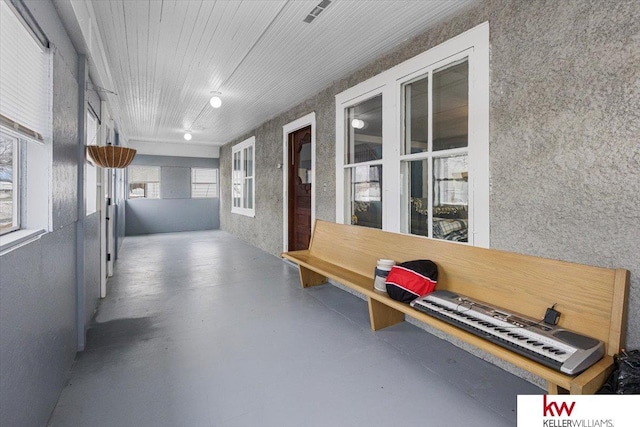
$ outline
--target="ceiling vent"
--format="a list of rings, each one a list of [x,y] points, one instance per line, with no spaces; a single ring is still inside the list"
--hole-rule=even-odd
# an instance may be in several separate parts
[[[303,21],[303,22],[308,23],[310,23],[331,4],[332,0],[324,0],[318,4],[306,17]]]

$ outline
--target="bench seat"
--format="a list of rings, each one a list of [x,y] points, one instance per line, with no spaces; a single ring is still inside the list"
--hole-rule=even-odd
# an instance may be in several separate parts
[[[316,286],[334,280],[364,295],[367,299],[371,326],[374,331],[396,324],[409,316],[527,371],[547,381],[549,393],[592,394],[599,389],[613,369],[613,355],[620,351],[624,330],[629,276],[626,270],[605,269],[486,249],[360,227],[316,221],[309,250],[283,252],[282,257],[298,265],[302,287]],[[375,290],[373,286],[373,274],[377,258],[389,258],[401,262],[413,259],[431,259],[439,265],[438,289],[446,289],[536,318],[542,308],[538,307],[541,303],[546,307],[556,302],[562,314],[560,326],[604,341],[607,348],[605,357],[577,376],[567,375],[414,309],[410,306],[392,299],[386,293]],[[567,299],[566,292],[573,292],[571,282],[582,283],[584,293],[589,297],[599,299],[599,304],[580,305],[585,297],[575,298],[578,306],[570,307],[571,298]],[[488,271],[499,276],[506,268],[511,276],[510,280],[487,280]],[[573,322],[568,317],[579,312],[581,318]],[[555,281],[555,286],[549,288],[544,282]],[[584,324],[584,318],[593,320]],[[528,312],[522,308],[532,306]],[[541,292],[545,297],[539,302]]]

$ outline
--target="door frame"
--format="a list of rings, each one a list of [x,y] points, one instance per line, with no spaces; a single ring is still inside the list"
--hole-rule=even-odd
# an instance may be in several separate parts
[[[288,230],[289,179],[288,167],[290,159],[288,146],[289,142],[289,134],[308,126],[311,126],[311,181],[312,185],[311,190],[311,221],[312,233],[315,221],[316,203],[316,123],[315,112],[312,112],[291,122],[283,126],[283,161],[282,165],[283,181],[283,252],[288,251],[288,242],[289,228]]]

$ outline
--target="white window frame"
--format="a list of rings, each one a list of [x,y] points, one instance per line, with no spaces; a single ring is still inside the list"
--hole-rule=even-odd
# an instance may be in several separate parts
[[[403,84],[440,67],[465,57],[469,60],[469,238],[468,244],[489,248],[489,225],[489,23],[485,22],[433,48],[336,95],[336,223],[348,223],[348,214],[346,169],[352,166],[346,163],[345,154],[346,137],[344,110],[379,93],[383,95],[383,152],[382,226],[385,231],[402,232],[402,193],[401,160],[408,160],[417,155],[402,155],[402,92]]]
[[[96,166],[90,156],[87,156],[87,160],[85,163],[86,172],[85,173],[85,190],[86,194],[85,203],[85,209],[86,217],[98,211],[98,171]],[[97,145],[97,140],[99,133],[99,119],[89,110],[86,111],[87,119],[86,129],[87,135],[87,140],[85,145]]]
[[[255,136],[253,136],[232,147],[231,162],[231,212],[251,217],[255,217],[255,193],[256,189],[255,168]],[[241,194],[240,197],[240,206],[234,206],[234,186],[240,178],[234,173],[239,171],[243,181],[252,180],[253,184],[251,187],[253,191],[251,195],[249,195],[252,201],[251,208],[244,206],[245,194],[243,193],[245,185],[239,185]],[[252,147],[252,159],[251,157],[253,175],[249,176],[246,175],[245,163],[248,148]],[[236,172],[235,167],[234,158],[237,152],[240,157],[240,169]]]
[[[218,198],[219,185],[218,168],[207,168],[191,167],[191,198]],[[194,181],[194,170],[212,170],[214,173],[214,182],[208,182]],[[210,184],[214,186],[213,195],[209,196],[194,196],[194,186],[199,184]]]
[[[312,185],[311,190],[311,223],[312,231],[315,224],[316,216],[316,134],[316,115],[314,111],[293,121],[283,126],[283,136],[282,140],[283,154],[281,167],[283,167],[283,217],[283,251],[287,251],[289,242],[289,223],[288,219],[289,211],[289,178],[286,165],[289,165],[290,160],[289,147],[289,135],[294,132],[308,126],[311,126],[311,181]]]
[[[19,227],[10,232],[0,236],[0,256],[24,244],[31,242],[47,231],[51,231],[53,226],[52,193],[51,189],[53,157],[52,150],[52,107],[53,103],[52,56],[46,37],[41,31],[34,31],[30,21],[25,19],[12,3],[0,1],[3,35],[3,66],[0,82],[2,97],[0,97],[0,120],[6,133],[18,139],[19,164],[13,168],[14,181],[19,182],[18,187],[13,190],[18,191],[19,209]]]
[[[0,235],[4,235],[20,229],[21,221],[20,215],[21,213],[21,175],[20,152],[23,144],[20,137],[12,133],[7,129],[0,126],[0,132],[1,132],[13,140],[12,157],[11,161],[12,179],[11,185],[12,197],[12,226],[0,231]],[[2,181],[0,181],[0,186],[2,186]]]

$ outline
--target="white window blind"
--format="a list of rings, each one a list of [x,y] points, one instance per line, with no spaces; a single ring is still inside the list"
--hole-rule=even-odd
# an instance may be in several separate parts
[[[191,168],[192,182],[192,198],[208,198],[217,197],[217,169],[201,168]]]
[[[51,135],[51,96],[50,73],[50,55],[34,39],[13,11],[5,2],[0,0],[0,94],[0,112],[3,124],[23,133],[30,137],[41,141]]]
[[[129,182],[160,182],[160,168],[155,166],[133,166],[129,168]]]

